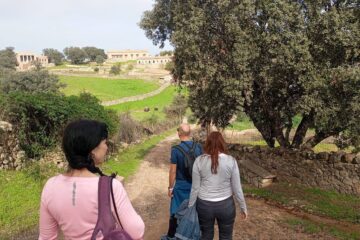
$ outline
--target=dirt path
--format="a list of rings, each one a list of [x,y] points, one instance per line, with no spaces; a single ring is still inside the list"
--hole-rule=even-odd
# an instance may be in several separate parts
[[[145,240],[157,240],[167,231],[169,214],[169,199],[167,195],[168,175],[168,164],[171,145],[176,141],[176,136],[172,136],[167,138],[160,143],[148,153],[138,170],[136,174],[129,178],[125,184],[126,189],[134,206],[143,218],[146,226]],[[296,217],[279,208],[268,205],[263,201],[248,198],[247,201],[249,212],[249,217],[247,221],[242,221],[237,217],[234,230],[234,240],[246,239],[250,240],[291,239],[335,239],[328,235],[303,233],[295,229],[288,227],[284,221],[287,219]]]

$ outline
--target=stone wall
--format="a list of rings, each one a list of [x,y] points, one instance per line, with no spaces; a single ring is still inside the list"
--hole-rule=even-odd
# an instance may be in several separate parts
[[[0,169],[14,169],[19,170],[24,168],[26,159],[25,152],[20,149],[19,144],[14,132],[13,127],[9,122],[0,121]]]
[[[239,160],[250,160],[262,167],[271,173],[277,176],[277,180],[297,183],[329,190],[334,190],[343,193],[351,194],[360,196],[360,155],[349,154],[342,152],[327,152],[315,153],[311,151],[305,151],[288,150],[281,148],[269,149],[271,148],[256,146],[247,146],[234,144],[229,146],[230,153]],[[244,169],[240,168],[241,174],[245,175]]]

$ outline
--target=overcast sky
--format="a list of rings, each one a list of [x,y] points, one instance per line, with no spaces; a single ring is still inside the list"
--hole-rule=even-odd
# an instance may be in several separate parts
[[[152,8],[154,0],[0,0],[0,49],[10,46],[15,47],[15,51],[32,51],[40,54],[43,48],[55,48],[61,51],[68,46],[94,46],[108,50],[135,49],[147,49],[153,54],[159,53],[160,49],[152,44],[152,41],[146,38],[143,30],[138,27],[143,12]],[[168,43],[164,49],[171,49]]]

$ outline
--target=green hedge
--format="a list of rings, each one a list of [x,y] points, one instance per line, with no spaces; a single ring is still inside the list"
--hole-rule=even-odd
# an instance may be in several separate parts
[[[71,96],[67,97],[63,95],[50,93],[36,93],[14,92],[4,96],[3,102],[4,112],[4,118],[14,124],[15,128],[18,133],[21,148],[25,150],[27,156],[33,158],[40,157],[44,151],[54,146],[60,139],[61,133],[65,125],[70,121],[83,118],[97,120],[105,122],[109,127],[110,134],[116,133],[117,127],[117,117],[115,112],[104,108],[97,98],[87,93],[82,94],[79,96]]]

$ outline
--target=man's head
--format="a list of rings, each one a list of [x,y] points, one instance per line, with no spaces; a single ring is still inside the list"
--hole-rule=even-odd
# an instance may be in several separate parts
[[[190,129],[190,125],[185,123],[181,124],[177,129],[178,135],[181,141],[182,139],[182,141],[190,139],[191,130]]]

